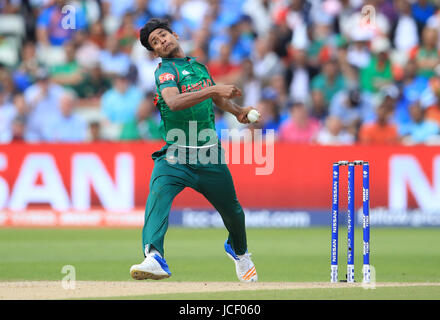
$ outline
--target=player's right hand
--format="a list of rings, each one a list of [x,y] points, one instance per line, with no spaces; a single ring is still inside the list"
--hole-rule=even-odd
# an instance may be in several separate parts
[[[215,85],[215,91],[217,95],[223,98],[230,99],[243,95],[240,89],[234,85]]]

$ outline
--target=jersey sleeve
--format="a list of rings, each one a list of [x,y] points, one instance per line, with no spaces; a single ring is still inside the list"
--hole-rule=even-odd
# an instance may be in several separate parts
[[[178,87],[177,83],[178,79],[178,74],[177,76],[176,71],[174,68],[166,66],[160,66],[155,72],[155,79],[157,88],[161,91],[165,88],[170,87]]]

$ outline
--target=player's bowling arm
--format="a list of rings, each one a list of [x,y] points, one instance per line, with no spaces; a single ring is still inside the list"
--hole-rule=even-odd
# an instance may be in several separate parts
[[[221,109],[234,115],[240,123],[249,123],[249,121],[246,116],[248,112],[252,109],[254,108],[250,107],[247,107],[243,108],[239,106],[233,102],[229,100],[219,96],[217,96],[213,98],[213,103],[214,101],[215,105]]]
[[[170,87],[164,88],[161,92],[163,98],[170,109],[174,111],[181,110],[191,107],[207,99],[212,98],[225,98],[229,99],[241,95],[241,90],[233,85],[215,85],[210,87],[205,88],[202,90],[190,92],[180,93],[177,87]]]
[[[214,86],[213,87],[209,87],[199,91],[180,93],[177,87],[170,87],[164,88],[161,92],[163,98],[165,102],[172,111],[176,111],[185,109],[193,106],[207,99],[215,97],[215,90],[213,90]]]
[[[238,105],[231,101],[227,99],[220,96],[216,96],[212,98],[215,105],[221,109],[234,115],[235,116],[236,116],[241,113],[241,109]]]

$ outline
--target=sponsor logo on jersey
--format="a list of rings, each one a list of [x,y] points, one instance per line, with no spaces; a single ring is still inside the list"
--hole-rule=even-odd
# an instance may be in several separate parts
[[[173,74],[169,73],[164,73],[159,76],[159,82],[162,83],[166,82],[167,81],[173,81],[175,80],[175,76]]]

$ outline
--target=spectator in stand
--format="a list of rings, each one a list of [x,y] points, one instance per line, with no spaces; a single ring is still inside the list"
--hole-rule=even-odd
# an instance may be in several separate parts
[[[238,87],[242,89],[242,96],[236,98],[239,105],[248,106],[255,106],[261,98],[262,84],[260,80],[256,77],[254,72],[252,60],[248,59],[244,59],[242,63],[241,73],[236,82]]]
[[[438,74],[430,79],[428,86],[420,95],[420,103],[422,107],[427,111],[425,115],[426,119],[437,123],[440,127],[440,78]],[[440,71],[439,68],[436,68],[437,73]]]
[[[78,30],[84,30],[87,26],[86,16],[81,7],[76,6],[74,11],[63,13],[63,7],[68,4],[73,5],[66,0],[56,0],[48,7],[43,9],[38,17],[37,24],[37,39],[39,44],[46,46],[61,46],[66,42],[72,39],[74,33]],[[74,14],[74,17],[68,19],[67,14]]]
[[[91,24],[89,32],[90,32],[89,40],[96,45],[102,50],[105,49],[106,43],[106,39],[107,37],[102,20],[99,20],[92,24]]]
[[[317,9],[313,11],[309,2],[301,0],[296,0],[287,2],[288,7],[279,11],[275,11],[275,22],[278,22],[281,27],[286,26],[291,33],[290,42],[294,47],[301,48],[306,48],[309,41],[307,31],[308,26],[321,28],[322,27],[326,28],[331,21],[328,16],[320,12],[311,17],[312,14],[318,11]],[[313,20],[313,25],[311,24],[311,20]]]
[[[114,76],[113,87],[104,93],[101,99],[101,111],[110,123],[117,123],[122,124],[126,122],[134,120],[136,117],[137,110],[142,100],[143,96],[142,91],[137,88],[137,87],[130,84],[127,73]]]
[[[287,27],[288,26],[284,24],[279,26],[276,25],[269,30],[267,37],[269,41],[270,47],[273,51],[279,58],[283,60],[288,57],[288,47],[291,42],[292,35],[292,31]]]
[[[411,50],[410,54],[410,58],[413,59],[417,62],[418,70],[418,74],[427,78],[433,77],[435,73],[434,68],[440,64],[440,56],[438,50],[438,33],[437,29],[425,27],[422,33],[422,43]]]
[[[53,83],[50,79],[49,74],[46,69],[41,69],[37,72],[36,79],[36,83],[26,89],[24,93],[25,100],[29,108],[29,116],[27,124],[27,138],[32,142],[36,142],[44,140],[44,130],[46,126],[47,119],[57,112],[59,107],[60,99],[65,90],[60,85]]]
[[[273,50],[272,45],[268,37],[262,37],[256,39],[255,46],[255,51],[254,49],[251,58],[253,62],[254,68],[254,72],[257,78],[263,81],[267,81],[272,74],[278,73],[284,71],[279,57]]]
[[[27,122],[29,112],[29,108],[27,104],[23,93],[18,92],[14,95],[13,102],[16,112],[16,118],[19,118],[25,121],[25,125]],[[26,135],[24,136],[27,136],[26,130]]]
[[[314,90],[316,91],[311,92],[311,96],[310,115],[311,117],[323,123],[328,115],[328,113],[329,105],[327,101],[325,101],[324,95],[322,91]]]
[[[269,0],[245,0],[243,7],[243,12],[250,17],[251,17],[253,25],[259,36],[263,36],[267,35],[272,24],[271,13],[271,8],[275,5]]]
[[[277,103],[279,106],[279,111],[283,120],[284,120],[283,116],[288,114],[287,106],[290,100],[289,99],[289,94],[288,89],[286,83],[285,75],[282,73],[277,73],[279,74],[274,74],[270,79],[270,81],[269,86],[275,91],[277,99]]]
[[[24,142],[26,137],[26,127],[28,112],[29,111],[25,101],[22,93],[15,93],[12,100],[12,103],[2,103],[3,98],[1,86],[0,84],[0,143],[7,143],[19,141]]]
[[[149,19],[153,17],[153,14],[148,6],[149,0],[136,0],[134,7],[134,10],[132,11],[133,17],[134,25],[136,29],[137,30],[141,29]]]
[[[399,143],[400,138],[398,133],[397,126],[389,122],[392,115],[393,110],[389,108],[386,104],[382,103],[377,109],[377,117],[376,121],[372,122],[364,123],[361,127],[359,133],[359,142],[362,144],[374,145],[395,144]]]
[[[389,58],[388,52],[390,49],[390,43],[388,39],[384,37],[377,37],[372,42],[372,52],[373,54],[367,67],[361,69],[360,74],[360,85],[362,90],[372,93],[376,93],[384,86],[392,83],[393,79],[391,62]]]
[[[425,109],[421,107],[419,101],[417,101],[410,106],[411,123],[406,124],[399,126],[399,133],[402,137],[402,142],[405,144],[421,144],[429,142],[433,138],[440,133],[439,128],[436,122],[429,120],[425,119]]]
[[[304,103],[300,102],[294,102],[289,105],[290,109],[290,118],[282,123],[279,130],[279,141],[304,144],[305,143],[315,143],[318,134],[320,129],[320,125],[319,121],[315,119],[310,117]]]
[[[416,21],[412,16],[411,5],[408,0],[394,0],[393,4],[396,11],[398,15],[396,20],[392,24],[390,36],[392,42],[395,48],[400,51],[407,53],[410,49],[417,45],[419,41],[419,26]]]
[[[421,106],[426,109],[432,105],[433,105],[437,104],[440,98],[440,67],[437,67],[435,71],[436,71],[436,75],[430,78],[427,85],[426,89],[420,93],[420,98],[419,96]]]
[[[154,101],[155,94],[153,92],[149,92],[145,97],[140,104],[137,110],[136,114],[136,118],[124,123],[122,129],[120,139],[123,140],[162,140],[161,132],[159,128],[159,122],[157,118],[157,114],[155,112],[156,109],[153,101]]]
[[[169,11],[172,11],[171,24],[171,29],[179,35],[179,40],[183,43],[188,43],[191,39],[193,35],[194,30],[197,30],[203,22],[204,15],[207,8],[207,4],[195,3],[195,6],[187,1],[177,0],[172,1],[173,8]],[[200,10],[200,15],[194,15],[196,10]],[[190,16],[187,14],[191,12]]]
[[[216,83],[221,84],[228,84],[237,82],[241,74],[241,65],[233,63],[230,59],[231,51],[231,46],[227,43],[223,43],[220,48],[218,58],[211,60],[208,64],[208,68],[212,77],[215,79]]]
[[[439,30],[440,26],[440,10],[436,10],[436,11],[433,15],[429,17],[426,23],[425,27],[431,28]],[[440,42],[440,35],[439,33],[439,39],[438,39]]]
[[[252,20],[249,16],[244,14],[240,14],[239,26],[241,34],[241,38],[242,37],[248,41],[249,41],[249,45],[251,46],[251,50],[253,50],[253,46],[256,39],[258,35],[253,25]],[[251,56],[249,55],[248,55],[244,58],[248,58]]]
[[[362,93],[358,87],[355,87],[343,90],[336,94],[332,100],[330,105],[329,114],[338,117],[342,122],[344,130],[346,130],[351,134],[356,137],[360,126],[363,121],[371,121],[374,117],[374,109],[373,100],[370,94],[366,93]]]
[[[331,52],[332,56],[335,56],[340,69],[341,73],[344,77],[346,86],[358,84],[359,80],[359,68],[365,61],[365,56],[363,60],[361,57],[362,55],[359,51],[355,55],[349,56],[350,52],[350,44],[347,39],[341,36],[337,36],[335,40],[335,47],[333,47]]]
[[[218,35],[211,40],[209,47],[209,55],[210,59],[215,59],[219,56],[220,52],[219,51],[221,44],[226,43],[230,44],[231,50],[231,62],[235,64],[240,64],[244,58],[249,58],[254,50],[254,39],[248,36],[248,34],[242,33],[240,20],[236,20],[230,24],[227,28],[227,33]]]
[[[249,34],[248,32],[244,32],[243,27],[243,21],[247,21],[247,16],[243,16],[235,23],[231,24],[228,30],[228,36],[226,41],[231,44],[231,61],[234,63],[241,63],[245,58],[249,58],[254,48],[254,38],[253,34]]]
[[[353,18],[353,14],[358,12],[356,8],[360,2],[358,0],[357,3],[350,0],[342,0],[337,2],[333,13],[335,21],[334,25],[335,29],[341,36],[345,37],[350,34],[354,27],[348,23]],[[343,31],[348,30],[347,33]],[[357,23],[355,26],[359,26]],[[346,25],[349,28],[345,28]],[[332,2],[335,3],[335,1]]]
[[[94,120],[89,123],[89,124],[87,136],[86,141],[93,143],[99,142],[105,140],[102,135],[101,130],[101,123],[98,121]]]
[[[212,6],[212,2],[207,1],[195,0],[172,0],[169,9],[169,13],[172,17],[172,22],[171,27],[179,36],[181,40],[185,41],[189,40],[193,31],[199,28],[203,23],[203,21],[211,6]],[[223,3],[222,8],[226,9],[227,3]],[[175,30],[174,27],[178,27]]]
[[[170,9],[172,5],[173,0],[154,1],[150,0],[149,1],[148,6],[149,10],[153,16],[165,18],[165,17],[170,15]],[[111,0],[114,1],[120,1],[118,0]],[[191,12],[189,13],[195,13],[193,12],[189,11]]]
[[[355,139],[353,135],[344,130],[342,122],[338,117],[330,115],[325,120],[325,126],[321,128],[317,135],[316,142],[322,145],[349,145],[354,143]]]
[[[26,103],[25,97],[22,93],[16,92],[18,93],[14,94],[13,100],[13,104],[15,109],[15,118],[19,118],[22,119],[27,120],[29,109]]]
[[[83,142],[86,140],[87,130],[87,124],[83,119],[74,113],[73,113],[76,101],[76,96],[67,90],[62,96],[60,100],[59,112],[54,113],[48,120],[45,129],[45,140],[49,142],[56,142],[60,143],[65,142]]]
[[[345,84],[345,80],[343,76],[340,72],[339,67],[336,60],[330,59],[323,65],[322,72],[315,76],[312,80],[311,85],[312,93],[315,91],[321,91],[325,100],[326,104],[329,104],[336,93],[344,89]]]
[[[16,90],[15,84],[11,72],[6,68],[2,69],[0,65],[0,85],[2,86],[3,94],[3,101],[6,103],[13,103],[13,97]]]
[[[63,86],[66,88],[75,90],[76,86],[83,81],[83,76],[82,71],[76,59],[76,49],[74,41],[70,41],[63,44],[64,48],[66,59],[65,63],[58,65],[53,66],[50,71],[50,74],[52,82]]]
[[[26,117],[19,115],[18,115],[13,119],[11,127],[11,131],[7,133],[7,135],[3,137],[0,137],[0,142],[11,143],[19,143],[26,142]]]
[[[190,56],[196,56],[200,62],[206,65],[209,63],[208,54],[208,50],[210,34],[208,22],[206,21],[203,26],[199,29],[194,31],[192,41],[192,46],[190,50]]]
[[[26,103],[25,97],[23,93],[19,92],[15,92],[15,93],[13,96],[12,102],[16,110],[18,115],[27,115],[29,111],[29,109]]]
[[[396,5],[395,0],[372,0],[367,4],[376,3],[375,7],[382,13],[384,14],[384,15],[390,22],[395,21],[398,17],[398,12],[396,8]]]
[[[393,115],[394,122],[401,124],[408,123],[410,120],[409,106],[413,103],[417,101],[422,97],[422,93],[427,89],[428,85],[428,81],[425,77],[418,75],[418,68],[416,60],[409,60],[404,67],[403,79],[399,82],[401,94],[396,104],[395,111]]]
[[[396,85],[392,85],[386,86],[382,88],[375,98],[375,106],[384,105],[390,110],[392,110],[392,114],[393,120],[390,121],[395,124],[399,127],[399,124],[396,122],[394,114],[395,114],[396,107],[398,103],[398,99],[401,98],[401,93],[399,89]],[[375,117],[373,120],[377,119]]]
[[[0,14],[18,14],[20,10],[21,0],[11,0],[5,0],[7,1],[2,1],[0,4]]]
[[[120,50],[119,42],[117,38],[112,36],[109,36],[106,41],[106,49],[101,51],[99,60],[101,64],[101,69],[105,76],[110,77],[120,74],[127,73],[130,67],[131,62],[129,56]]]
[[[320,69],[323,64],[332,58],[331,53],[331,45],[330,41],[332,33],[332,20],[329,16],[324,14],[316,19],[310,28],[310,43],[308,43],[307,47],[302,47],[306,48],[308,60],[310,65],[316,69]],[[295,31],[294,36],[295,38]]]
[[[88,67],[83,74],[82,80],[79,84],[75,86],[75,90],[78,96],[83,102],[92,105],[99,105],[99,100],[102,95],[112,86],[111,81],[103,75],[99,62],[96,62]]]
[[[86,30],[80,30],[75,33],[73,42],[76,49],[75,52],[75,59],[78,64],[80,68],[86,69],[90,68],[99,62],[99,56],[102,49],[93,41],[91,39],[90,33]]]
[[[109,16],[113,17],[117,19],[122,19],[125,13],[129,12],[133,7],[134,9],[136,0],[127,0],[123,1],[117,0],[101,0],[103,15],[105,16]]]
[[[440,104],[437,102],[436,104],[429,106],[426,110],[426,114],[425,116],[426,120],[432,121],[436,123],[440,128]]]
[[[347,55],[345,59],[350,65],[354,66],[359,69],[367,67],[370,61],[371,56],[371,52],[369,48],[369,43],[371,40],[373,35],[369,31],[359,27],[359,28],[354,29],[350,35],[350,41],[348,45],[347,51]]]
[[[2,138],[8,136],[11,131],[11,129],[12,123],[17,114],[17,111],[12,103],[6,101],[5,97],[5,93],[2,85],[0,83],[0,141],[4,140],[3,139],[7,140],[5,139],[7,138]]]
[[[310,80],[316,75],[316,71],[308,65],[308,60],[307,55],[305,50],[301,49],[297,49],[292,51],[292,63],[290,68],[286,70],[287,84],[286,84],[289,88],[289,99],[293,101],[301,101],[306,102],[308,99],[310,87]]]
[[[21,55],[20,63],[17,68],[13,72],[13,76],[15,87],[21,92],[28,88],[33,82],[36,76],[38,69],[42,67],[41,63],[37,60],[35,43],[31,41],[26,41],[23,45],[22,49],[20,53]]]
[[[117,31],[115,36],[118,40],[121,51],[128,55],[130,55],[132,48],[134,44],[139,39],[138,33],[134,25],[133,16],[130,12],[126,12],[123,17],[121,24]]]
[[[424,27],[430,17],[435,14],[436,7],[433,5],[431,1],[427,0],[415,0],[417,1],[413,1],[411,7],[412,15],[418,24],[422,27]]]

